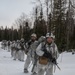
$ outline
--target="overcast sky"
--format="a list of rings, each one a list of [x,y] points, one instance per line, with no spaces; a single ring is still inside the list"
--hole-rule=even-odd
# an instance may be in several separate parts
[[[5,25],[11,26],[12,24],[23,12],[27,14],[27,15],[30,14],[30,13],[33,9],[34,4],[30,3],[35,0],[0,0],[0,26],[7,26]]]
[[[11,24],[14,23],[14,22],[23,12],[28,15],[33,11],[34,4],[32,2],[37,0],[0,0],[0,26],[6,27],[5,26],[11,27],[9,26],[13,25]],[[45,0],[41,0],[43,1]],[[73,1],[75,0],[71,0]]]

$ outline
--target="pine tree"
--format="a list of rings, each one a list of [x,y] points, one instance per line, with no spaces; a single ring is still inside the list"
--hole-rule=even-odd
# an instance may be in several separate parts
[[[38,38],[41,36],[46,34],[47,30],[46,23],[43,17],[43,9],[42,6],[40,12],[39,17],[37,14],[39,13],[37,9],[37,7],[35,11],[36,16],[34,24],[35,33],[37,34]]]
[[[53,29],[52,29],[55,35],[56,39],[57,40],[55,40],[57,44],[59,49],[62,49],[60,48],[64,47],[65,43],[65,27],[66,29],[65,20],[65,6],[64,8],[65,4],[65,0],[54,0],[54,4],[53,13]]]
[[[30,38],[31,33],[30,30],[29,24],[30,23],[26,22],[23,28],[23,39],[24,37],[25,41],[28,41]]]
[[[74,21],[74,17],[73,19],[74,15],[74,10],[72,6],[71,5],[71,1],[69,0],[69,4],[67,13],[66,16],[67,14],[66,19],[66,24],[67,26],[66,31],[66,35],[67,39],[66,40],[66,48],[67,50],[71,48],[73,48],[73,42],[74,38],[73,40],[74,32],[74,26],[75,28]]]

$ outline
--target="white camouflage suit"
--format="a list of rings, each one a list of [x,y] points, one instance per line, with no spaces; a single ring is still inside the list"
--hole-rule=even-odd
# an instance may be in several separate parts
[[[35,54],[36,50],[35,52],[37,45],[37,43],[39,42],[35,41],[33,42],[32,42],[30,46],[28,51],[26,60],[24,65],[24,69],[27,69],[28,71],[28,68],[32,60],[32,64],[34,64],[35,58],[34,60]]]
[[[25,51],[24,53],[25,49],[22,49],[21,44],[20,46],[20,42],[19,45],[20,49],[18,53],[18,58],[20,61],[24,61],[25,53]],[[22,42],[22,44],[24,48],[24,44]]]
[[[16,41],[13,45],[14,47],[13,56],[14,60],[16,60],[18,56],[16,49],[17,45]]]
[[[15,44],[15,40],[11,45],[11,56],[13,57],[14,56]]]
[[[37,65],[38,71],[37,75],[44,75],[45,72],[46,74],[47,75],[53,75],[53,63],[49,61],[48,61],[47,65],[40,64],[38,59]],[[55,43],[51,43],[51,45],[46,44],[45,46],[46,46],[47,51],[52,53],[53,57],[55,57],[57,59],[59,55],[57,47]],[[44,52],[43,50],[42,52],[42,43],[37,47],[36,52],[36,54],[39,56],[43,56]],[[44,43],[45,45],[45,42]]]

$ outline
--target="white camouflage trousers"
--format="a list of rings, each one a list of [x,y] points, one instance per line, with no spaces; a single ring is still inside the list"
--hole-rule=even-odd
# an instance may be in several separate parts
[[[53,75],[53,65],[49,66],[51,67],[45,66],[40,64],[39,66],[37,63],[37,67],[38,71],[37,75],[44,75],[44,74],[47,75]],[[46,73],[47,74],[45,74],[45,73]]]
[[[18,59],[18,51],[14,50],[13,52],[13,56],[14,60]]]
[[[23,50],[19,50],[18,54],[18,58],[20,61],[24,61],[24,51]]]
[[[28,69],[31,62],[32,62],[32,66],[34,63],[34,58],[30,57],[32,56],[28,54],[26,60],[25,59],[24,69]],[[36,72],[36,68],[37,69],[35,65],[33,72]]]

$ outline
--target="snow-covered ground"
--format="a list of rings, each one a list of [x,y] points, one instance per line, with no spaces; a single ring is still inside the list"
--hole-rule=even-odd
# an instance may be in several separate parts
[[[61,54],[58,60],[59,64],[58,63],[59,67],[60,65],[61,71],[57,69],[56,70],[55,74],[53,75],[75,75],[75,53],[73,56],[71,52],[67,53],[65,52]]]
[[[6,50],[4,50],[0,48],[0,75],[30,75],[31,73],[31,72],[27,74],[24,74],[23,71],[24,66],[24,62],[21,62],[17,60],[15,62],[12,57],[11,59],[11,55],[10,52],[9,52]],[[72,55],[72,53],[67,53],[65,52],[61,54],[58,60],[59,65],[58,63],[59,67],[60,65],[61,71],[57,68],[55,73],[53,74],[56,75],[75,75],[75,55]],[[30,66],[29,69],[30,71]]]

